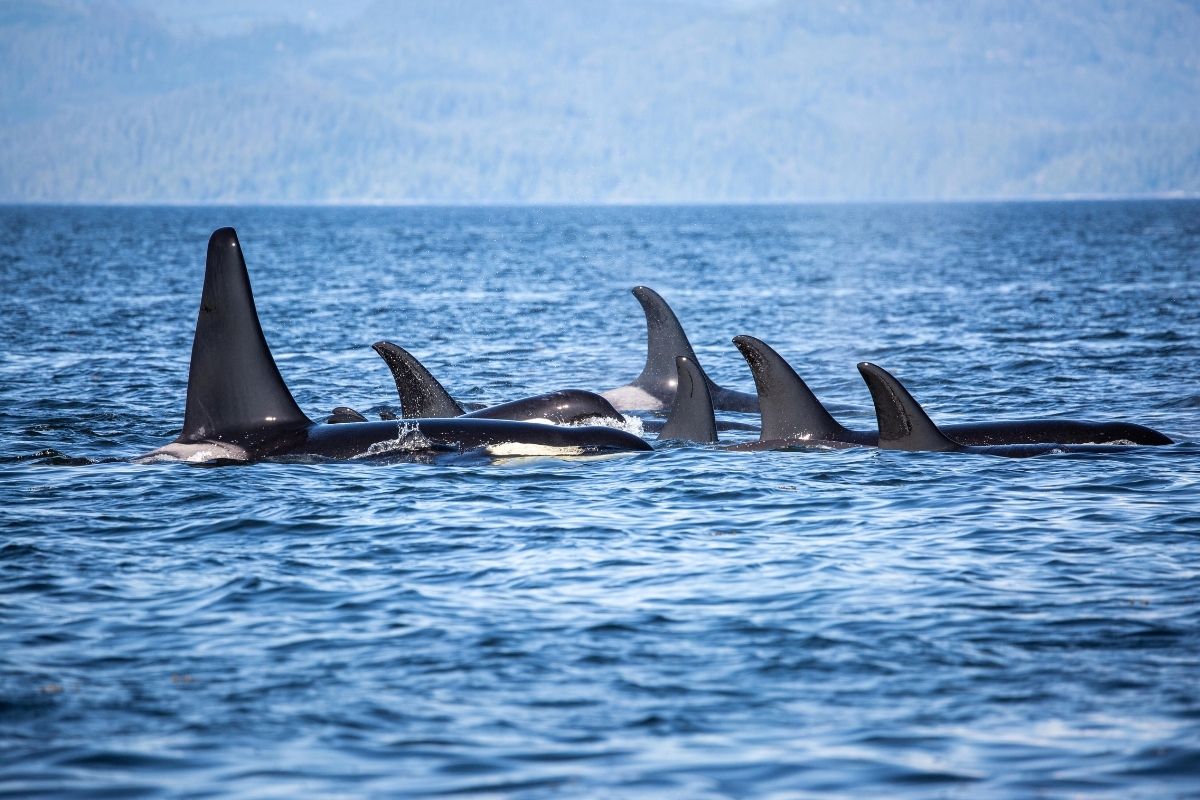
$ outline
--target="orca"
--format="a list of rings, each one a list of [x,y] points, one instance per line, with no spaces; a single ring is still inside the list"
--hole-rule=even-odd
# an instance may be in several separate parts
[[[650,445],[637,436],[615,428],[599,426],[566,427],[500,419],[416,419],[372,422],[316,423],[301,411],[284,381],[271,354],[259,321],[243,254],[235,230],[223,227],[212,234],[208,247],[204,283],[193,343],[182,434],[173,442],[147,455],[195,461],[249,461],[282,456],[311,456],[344,459],[400,452],[431,453],[476,450],[505,455],[582,454],[651,450]]]
[[[685,356],[676,356],[676,364],[678,389],[675,393],[670,413],[658,436],[658,441],[673,440],[700,443],[716,443],[718,439],[713,404],[706,376],[695,361]]]
[[[721,425],[716,419],[708,382],[698,364],[684,355],[676,358],[679,390],[675,394],[670,413],[658,437],[658,441],[673,440],[704,444],[716,444],[719,440],[718,435]],[[725,450],[742,451],[791,448],[811,444],[807,442],[774,440],[770,442],[748,442],[724,446]],[[829,443],[821,442],[816,444],[825,448]]]
[[[439,417],[444,418],[457,417],[466,413],[465,409],[451,397],[438,380],[414,357],[401,347],[386,341],[379,341],[372,345],[372,349],[383,358],[391,373],[398,393],[404,418]]]
[[[878,446],[879,432],[847,429],[832,416],[787,362],[771,347],[755,337],[741,335],[732,339],[752,371],[758,393],[761,418],[760,449],[768,449],[772,443],[782,447],[795,442],[818,443],[824,446]],[[1158,431],[1138,424],[1121,422],[1098,422],[1064,419],[1017,419],[941,426],[941,430],[958,444],[972,446],[1030,444],[1053,442],[1063,444],[1103,444],[1126,443],[1142,445],[1163,445],[1172,443],[1171,439]]]
[[[965,445],[951,438],[944,429],[939,429],[899,380],[882,368],[868,362],[858,363],[858,368],[871,394],[876,413],[878,426],[878,447],[889,450],[972,453],[1017,458],[1034,456],[1057,452],[1110,453],[1129,449],[1122,445],[1086,444],[1054,442],[975,445]]]
[[[638,286],[631,291],[643,308],[647,327],[647,357],[643,370],[635,380],[628,384],[601,393],[618,411],[669,409],[676,391],[678,378],[676,357],[683,356],[693,362],[703,375],[703,370],[685,333],[675,314],[662,297],[648,287]],[[720,387],[704,375],[715,409],[728,411],[751,412],[758,410],[757,396]]]
[[[769,449],[802,443],[826,446],[876,446],[878,438],[876,432],[854,431],[846,428],[836,421],[786,361],[767,345],[754,337],[739,335],[732,340],[751,369],[757,390],[761,420],[760,437],[753,449]]]
[[[599,424],[624,425],[625,419],[605,398],[592,392],[576,389],[567,389],[528,397],[468,412],[449,394],[438,380],[408,351],[390,342],[380,341],[371,346],[384,360],[391,372],[399,396],[403,418],[438,417],[455,417],[520,420],[576,425],[593,420]]]

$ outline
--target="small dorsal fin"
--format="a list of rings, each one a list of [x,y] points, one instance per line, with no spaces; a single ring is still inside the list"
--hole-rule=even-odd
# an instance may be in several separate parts
[[[896,378],[880,367],[867,362],[857,364],[859,370],[871,393],[876,412],[879,435],[879,448],[915,451],[948,451],[957,450],[961,447],[944,435],[908,391]]]
[[[367,418],[351,407],[340,406],[333,409],[330,415],[325,422],[329,424],[366,422]]]
[[[400,400],[404,418],[446,418],[461,416],[465,411],[420,362],[401,347],[386,341],[380,341],[371,346],[384,359],[392,374]]]
[[[222,228],[212,234],[208,246],[205,277],[192,351],[182,442],[213,440],[233,441],[245,435],[256,436],[270,429],[297,429],[313,424],[299,408],[281,376],[262,332],[241,247],[234,228]]]
[[[704,443],[712,443],[717,441],[714,412],[706,378],[695,361],[680,355],[676,358],[678,386],[669,416],[659,435],[660,440],[671,439]]]
[[[834,419],[801,378],[779,354],[759,339],[741,334],[732,339],[752,371],[758,395],[758,401],[761,417],[761,440],[837,440],[846,438],[846,429]]]
[[[655,394],[655,390],[674,389],[677,381],[676,357],[681,356],[687,357],[698,366],[699,362],[687,337],[675,314],[663,298],[650,288],[638,285],[631,291],[643,308],[647,326],[647,359],[642,371],[632,384]]]

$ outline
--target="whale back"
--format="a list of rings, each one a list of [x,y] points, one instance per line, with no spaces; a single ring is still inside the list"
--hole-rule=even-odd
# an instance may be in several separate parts
[[[213,440],[232,441],[275,431],[296,430],[313,424],[299,408],[282,378],[265,339],[257,313],[242,249],[234,228],[221,228],[211,235],[208,247],[205,276],[191,356],[183,431],[178,441],[187,443]]]
[[[624,422],[623,416],[603,397],[590,391],[574,389],[564,389],[502,403],[467,413],[464,417],[521,420],[545,420],[557,424],[578,424],[586,420],[604,419],[617,424]]]

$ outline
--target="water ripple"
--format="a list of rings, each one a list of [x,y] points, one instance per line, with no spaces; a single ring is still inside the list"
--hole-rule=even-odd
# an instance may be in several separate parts
[[[406,796],[939,797],[1174,797],[1200,794],[1200,704],[1192,687],[1200,670],[1200,398],[1193,383],[1200,321],[1200,205],[1185,202],[742,208],[459,209],[0,209],[0,497],[0,797]],[[644,329],[630,285],[651,284],[673,303],[713,379],[749,391],[750,377],[728,338],[753,333],[786,355],[844,423],[872,427],[871,403],[852,365],[868,358],[896,371],[939,421],[1027,415],[1133,419],[1165,430],[1182,443],[1103,456],[1066,453],[1021,460],[852,449],[737,454],[714,447],[667,447],[648,454],[598,459],[295,461],[209,468],[130,462],[178,434],[206,235],[227,223],[240,228],[267,337],[300,404],[314,417],[342,404],[372,413],[396,405],[390,378],[368,343],[387,337],[413,349],[457,394],[484,403],[565,386],[612,388],[640,370]]]

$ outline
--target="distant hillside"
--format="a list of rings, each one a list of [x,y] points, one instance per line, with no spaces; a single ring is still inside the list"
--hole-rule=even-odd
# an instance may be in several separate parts
[[[234,16],[239,4],[218,2],[208,18],[184,5],[33,0],[0,3],[0,201],[133,202],[557,202],[940,198],[1200,192],[1200,4],[1180,1],[932,2],[913,0],[786,2],[630,0],[442,0],[320,5],[319,25],[281,10],[274,25]]]

